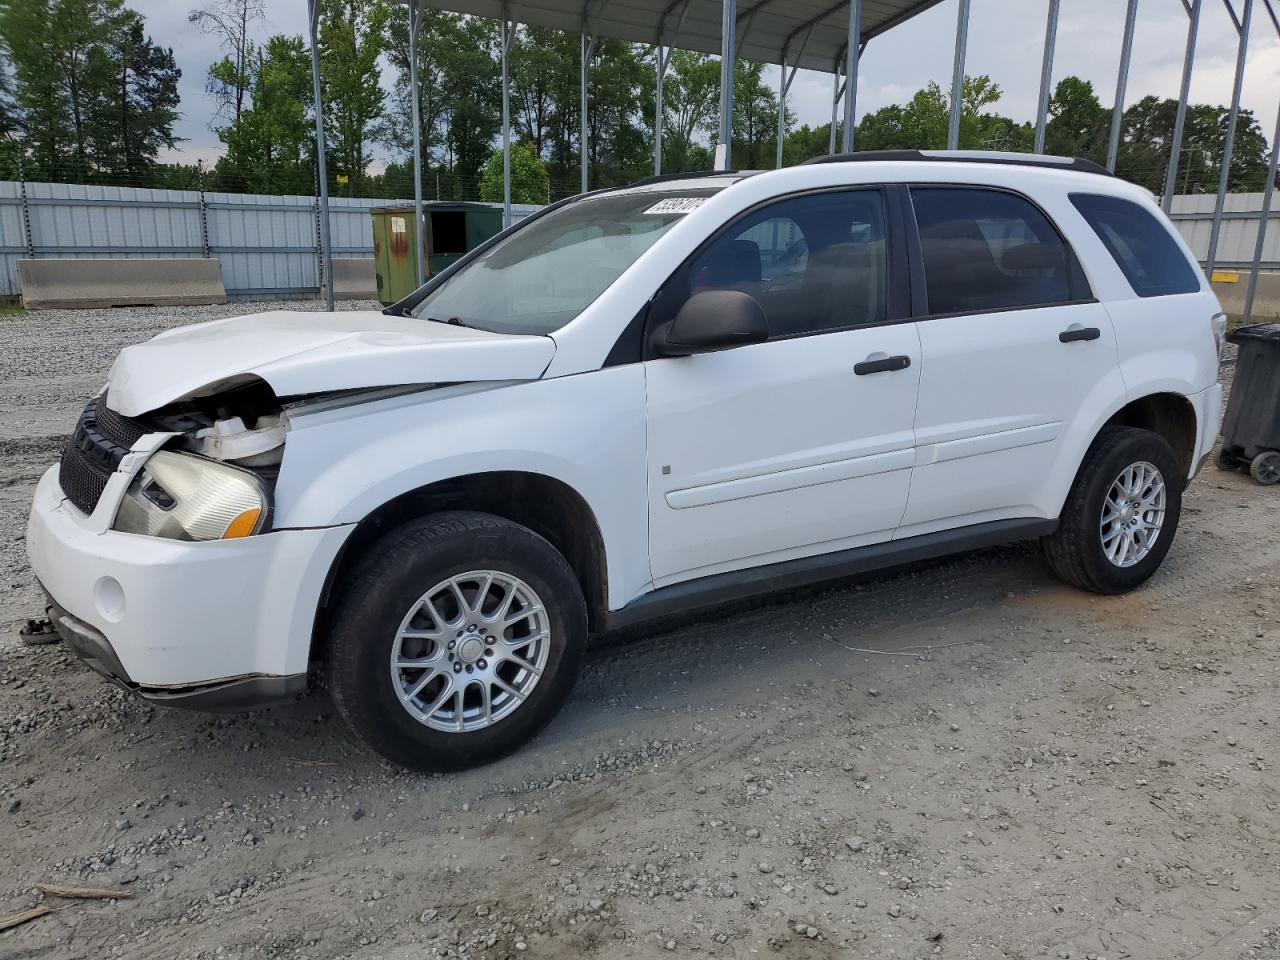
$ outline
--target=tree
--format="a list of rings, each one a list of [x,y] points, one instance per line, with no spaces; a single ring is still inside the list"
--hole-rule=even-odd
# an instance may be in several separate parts
[[[324,87],[326,134],[333,158],[332,173],[349,177],[345,192],[350,197],[363,189],[373,125],[382,114],[384,95],[380,82],[379,60],[384,48],[388,9],[383,0],[321,0],[320,16],[321,75]]]
[[[711,153],[699,143],[697,138],[714,136],[719,98],[719,62],[708,55],[677,49],[672,51],[669,71],[664,80],[664,99],[663,168],[675,172],[710,168]]]
[[[890,149],[944,149],[947,143],[950,115],[949,95],[936,83],[932,83],[918,91],[906,105],[891,105],[864,116],[857,129],[856,143],[859,150]],[[986,75],[963,78],[959,144],[961,149],[1027,149],[1031,144],[1026,126],[985,109],[1000,101],[1001,89]]]
[[[116,37],[123,27],[122,0],[0,0],[0,34],[8,48],[14,70],[16,103],[35,165],[46,175],[82,180],[94,172],[89,150],[90,107],[95,97],[94,83],[90,76],[92,54]]]
[[[218,129],[218,135],[227,147],[227,155],[217,168],[218,178],[227,189],[254,192],[308,193],[313,189],[312,156],[314,152],[313,129],[313,95],[309,55],[302,37],[277,35],[254,48],[246,67],[249,76],[248,101],[238,120]]]
[[[549,202],[550,188],[547,169],[533,147],[526,143],[517,141],[511,144],[510,151],[512,201],[518,203],[544,204]],[[493,151],[483,170],[480,189],[480,199],[489,202],[502,202],[504,198],[504,176],[503,153],[501,148]]]
[[[254,44],[249,36],[251,25],[266,19],[262,0],[208,0],[207,6],[189,11],[188,21],[203,32],[215,36],[227,56],[210,67],[205,89],[214,97],[217,107],[211,125],[218,119],[233,121],[238,120],[244,107],[245,96],[250,85],[249,64]]]
[[[160,149],[173,146],[177,141],[172,128],[178,117],[178,85],[181,73],[175,62],[172,49],[161,48],[145,33],[142,18],[132,11],[126,11],[121,30],[107,44],[90,51],[90,74],[94,96],[90,104],[89,135],[95,167],[99,174],[117,177],[126,176],[132,183],[156,163]]]
[[[775,93],[765,85],[762,79],[764,64],[738,60],[735,66],[735,101],[733,121],[733,164],[740,169],[763,169],[772,167],[774,162],[778,113],[778,101]]]
[[[542,157],[550,142],[553,118],[557,110],[568,106],[557,102],[557,93],[569,89],[577,73],[574,52],[567,41],[570,36],[548,28],[528,27],[519,31],[512,44],[510,53],[513,105],[513,125],[519,136],[529,142],[537,156]],[[576,116],[577,108],[570,106],[568,110]]]
[[[443,158],[451,176],[453,195],[458,198],[473,198],[477,195],[481,170],[489,156],[493,142],[500,129],[500,99],[499,66],[494,52],[498,41],[496,26],[493,22],[473,18],[459,21],[449,33],[450,47],[443,56],[442,79],[449,93],[447,103],[447,133]]]
[[[1162,193],[1171,150],[1177,107],[1176,101],[1149,96],[1128,107],[1123,116],[1123,140],[1117,161],[1117,174],[1157,193]],[[1215,192],[1223,159],[1228,113],[1227,107],[1197,104],[1188,106],[1175,189],[1179,192]],[[1266,139],[1251,111],[1241,109],[1238,119],[1229,186],[1235,190],[1261,190],[1265,182],[1268,158]]]
[[[418,68],[420,120],[420,138],[426,167],[446,140],[446,121],[448,110],[448,92],[444,80],[442,63],[457,35],[458,15],[423,7],[419,14]],[[386,57],[398,74],[384,115],[373,131],[373,138],[400,156],[408,158],[412,150],[412,103],[410,93],[408,5],[398,4],[390,8],[387,24]]]
[[[1069,75],[1058,83],[1050,100],[1046,130],[1046,151],[1052,154],[1086,158],[1101,162],[1105,160],[1110,123],[1110,113],[1099,101],[1090,82]]]

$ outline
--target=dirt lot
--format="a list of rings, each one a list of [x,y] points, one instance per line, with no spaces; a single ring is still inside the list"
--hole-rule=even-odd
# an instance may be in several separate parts
[[[380,762],[351,741],[323,694],[259,715],[217,717],[152,708],[99,681],[60,646],[21,647],[10,628],[42,610],[20,541],[33,484],[118,348],[183,317],[217,315],[222,309],[49,314],[0,321],[0,346],[9,374],[0,390],[0,675],[0,916],[38,905],[37,881],[133,889],[132,900],[59,902],[60,910],[0,935],[0,957],[209,957],[408,958],[431,957],[705,957],[1280,958],[1280,657],[1280,493],[1210,467],[1190,488],[1179,539],[1161,574],[1134,596],[1100,599],[1057,585],[1029,547],[997,551],[788,598],[706,620],[598,643],[567,710],[532,747],[493,767],[445,778],[408,775]]]

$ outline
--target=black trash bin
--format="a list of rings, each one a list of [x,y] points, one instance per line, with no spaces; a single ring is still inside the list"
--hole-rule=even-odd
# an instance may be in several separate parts
[[[1269,485],[1280,482],[1280,323],[1270,323],[1241,328],[1227,333],[1226,339],[1238,346],[1236,371],[1222,430],[1223,440],[1218,464],[1227,469],[1248,469],[1258,483]]]

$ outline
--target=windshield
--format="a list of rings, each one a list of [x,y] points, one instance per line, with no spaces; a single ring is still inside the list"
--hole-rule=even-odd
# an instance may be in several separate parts
[[[499,243],[462,268],[411,309],[414,316],[505,333],[545,335],[559,329],[581,313],[677,221],[717,191],[715,187],[690,190],[605,195],[574,202],[541,217]]]

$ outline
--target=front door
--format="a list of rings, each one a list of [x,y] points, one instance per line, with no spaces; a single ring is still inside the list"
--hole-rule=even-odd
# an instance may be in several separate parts
[[[674,277],[654,304],[670,317],[688,295],[703,289],[731,287],[749,293],[763,305],[770,324],[770,341],[716,353],[646,360],[648,404],[650,552],[655,585],[891,539],[905,509],[914,454],[913,420],[921,367],[917,326],[906,318],[905,292],[891,284],[890,263],[902,247],[888,225],[885,196],[877,189],[808,194],[777,201],[731,224]]]

